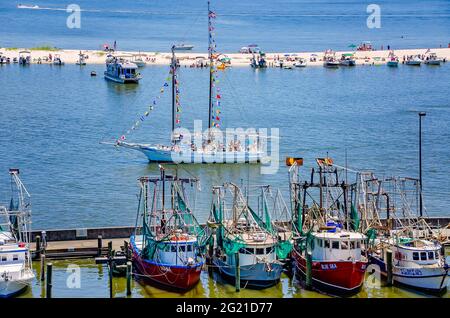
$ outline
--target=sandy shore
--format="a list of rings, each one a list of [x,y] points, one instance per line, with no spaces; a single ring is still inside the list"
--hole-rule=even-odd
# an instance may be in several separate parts
[[[87,56],[85,62],[88,64],[104,64],[108,53],[103,51],[95,50],[61,50],[52,51],[36,50],[29,50],[31,55],[32,63],[38,63],[39,58],[43,64],[50,63],[43,59],[51,54],[53,58],[58,53],[65,64],[75,64],[78,59],[80,51]],[[356,51],[355,56],[357,65],[385,64],[389,53],[389,50],[378,50],[376,51]],[[290,52],[286,53],[266,53],[266,59],[269,65],[273,62],[276,57],[284,58],[285,54],[293,54],[308,60],[308,66],[322,66],[322,59],[325,52]],[[151,52],[140,52],[147,65],[170,65],[171,53]],[[231,66],[249,66],[253,54],[231,53],[222,53],[231,59]],[[194,65],[197,57],[202,57],[207,58],[207,53],[181,52],[177,54],[181,65]],[[401,49],[393,51],[401,60],[404,55],[421,55],[426,53],[428,49]],[[6,48],[0,48],[0,54],[11,59],[19,57],[19,52],[28,49],[22,48],[16,48],[12,49]],[[431,48],[430,50],[438,55],[438,57],[450,60],[450,48]],[[139,52],[126,51],[117,51],[114,55],[124,55],[131,59],[133,54],[134,56]],[[353,53],[354,51],[338,51],[335,56],[339,57],[345,53]],[[317,59],[314,63],[309,61],[312,54],[317,54]]]

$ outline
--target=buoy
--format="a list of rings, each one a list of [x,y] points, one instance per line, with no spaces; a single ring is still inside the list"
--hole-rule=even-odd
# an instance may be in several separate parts
[[[92,76],[96,76],[96,72],[95,71],[91,71],[90,75]]]

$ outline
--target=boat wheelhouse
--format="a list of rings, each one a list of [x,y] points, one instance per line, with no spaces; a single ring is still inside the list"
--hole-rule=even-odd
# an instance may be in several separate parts
[[[105,79],[119,83],[124,83],[122,84],[131,83],[138,83],[142,77],[138,70],[138,66],[135,64],[125,59],[125,56],[115,56],[109,60],[106,65],[106,70],[104,74]]]
[[[201,251],[208,240],[206,233],[196,220],[189,203],[186,184],[194,185],[199,181],[194,178],[180,178],[176,175],[166,175],[165,168],[160,167],[161,177],[143,177],[139,179],[141,187],[139,199],[138,220],[135,232],[130,239],[130,246],[132,253],[133,266],[143,280],[163,287],[167,289],[188,290],[194,287],[199,281],[201,272],[204,262]]]

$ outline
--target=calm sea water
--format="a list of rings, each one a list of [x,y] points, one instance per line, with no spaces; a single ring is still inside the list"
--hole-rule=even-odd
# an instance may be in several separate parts
[[[401,48],[432,47],[447,46],[450,36],[450,3],[446,0],[386,0],[372,1],[350,0],[275,0],[261,0],[256,3],[249,1],[230,0],[226,1],[212,1],[213,7],[218,14],[216,34],[220,50],[231,52],[237,51],[240,47],[257,42],[264,50],[277,52],[334,49],[345,49],[351,44],[358,44],[362,41],[371,40],[376,47],[391,45],[391,47]],[[166,51],[177,41],[192,43],[197,51],[205,51],[207,35],[206,20],[206,0],[173,0],[169,1],[157,0],[114,1],[70,0],[32,0],[28,1],[0,1],[0,46],[29,47],[48,44],[63,48],[84,49],[97,49],[104,43],[112,43],[116,40],[119,48],[126,50],[147,50]],[[70,29],[65,26],[68,15],[65,10],[72,3],[78,4],[82,10],[80,29]],[[367,6],[374,3],[381,7],[381,29],[369,29],[366,25],[367,16]],[[25,3],[40,6],[40,10],[16,9],[17,3]]]
[[[446,168],[450,162],[450,100],[448,89],[450,78],[450,63],[437,67],[416,67],[400,66],[397,70],[382,65],[333,70],[316,67],[295,70],[269,69],[259,72],[249,68],[233,68],[221,73],[223,126],[231,127],[280,128],[280,161],[289,155],[305,157],[304,173],[315,164],[314,158],[328,155],[344,166],[346,151],[349,168],[373,169],[380,175],[418,176],[418,111],[428,112],[423,122],[423,140],[425,205],[429,215],[447,215],[450,202],[450,180]],[[145,155],[131,150],[116,150],[113,146],[100,144],[101,141],[112,141],[126,131],[151,103],[167,76],[167,67],[147,67],[142,70],[143,78],[139,85],[127,86],[106,81],[102,76],[90,77],[91,69],[102,75],[104,65],[81,67],[73,65],[58,67],[47,65],[33,65],[26,67],[7,65],[0,68],[1,97],[0,154],[0,199],[7,201],[9,190],[8,167],[20,167],[24,182],[32,195],[34,228],[67,228],[134,224],[138,190],[137,177],[158,172],[157,164],[148,164]],[[184,169],[201,178],[201,189],[197,198],[197,214],[202,222],[209,212],[212,186],[228,181],[256,184],[269,184],[281,189],[286,196],[288,191],[287,169],[282,164],[275,175],[260,174],[260,165],[185,165]],[[208,70],[186,68],[180,71],[181,101],[183,105],[182,123],[190,128],[194,119],[207,119]],[[170,126],[170,102],[168,94],[164,96],[140,129],[128,137],[129,141],[152,142],[168,142]]]

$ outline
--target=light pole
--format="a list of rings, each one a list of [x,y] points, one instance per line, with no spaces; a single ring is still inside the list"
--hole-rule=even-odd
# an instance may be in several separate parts
[[[423,215],[423,199],[422,188],[423,190],[422,181],[422,117],[423,117],[427,116],[425,112],[420,112],[418,113],[419,117],[419,174],[420,190],[420,194],[419,198],[420,202],[420,217],[424,216]]]

